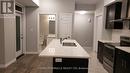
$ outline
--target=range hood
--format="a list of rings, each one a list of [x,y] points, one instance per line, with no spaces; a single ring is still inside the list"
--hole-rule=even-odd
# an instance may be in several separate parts
[[[126,21],[130,21],[130,18],[125,18],[121,19],[112,20],[109,22],[121,22]]]

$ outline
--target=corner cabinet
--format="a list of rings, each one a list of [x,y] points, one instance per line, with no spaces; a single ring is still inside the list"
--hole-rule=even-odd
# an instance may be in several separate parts
[[[115,66],[114,64],[115,68],[114,73],[130,73],[130,53],[128,53],[118,49],[116,49],[115,60]]]
[[[120,21],[117,20],[121,18],[121,12],[122,2],[117,2],[115,3],[110,5],[106,7],[107,11],[106,12],[106,24],[105,28],[108,29],[123,29],[123,23],[124,22]]]

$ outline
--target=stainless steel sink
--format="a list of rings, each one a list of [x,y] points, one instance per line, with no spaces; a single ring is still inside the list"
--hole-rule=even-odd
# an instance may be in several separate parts
[[[69,46],[76,47],[77,45],[75,43],[71,42],[64,42],[63,41],[62,46]]]

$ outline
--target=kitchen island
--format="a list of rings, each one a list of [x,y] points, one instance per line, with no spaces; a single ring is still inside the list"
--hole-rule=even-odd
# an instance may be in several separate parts
[[[53,41],[52,39],[52,43],[51,41],[48,46],[38,55],[41,57],[53,57],[53,73],[88,73],[89,56],[89,54],[80,46],[76,40],[68,39],[61,42],[63,43],[60,43],[60,39],[54,39]],[[67,46],[62,44],[65,43],[75,43],[76,46]]]

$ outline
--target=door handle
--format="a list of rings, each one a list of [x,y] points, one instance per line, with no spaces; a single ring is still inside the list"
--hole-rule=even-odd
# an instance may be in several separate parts
[[[23,36],[21,36],[21,39],[23,39]]]
[[[19,35],[22,37],[19,38],[23,39],[23,34]]]

